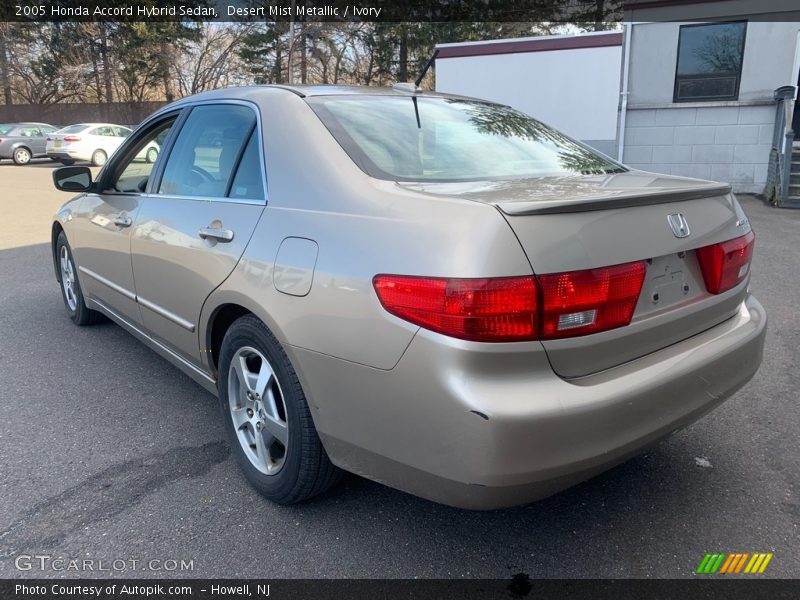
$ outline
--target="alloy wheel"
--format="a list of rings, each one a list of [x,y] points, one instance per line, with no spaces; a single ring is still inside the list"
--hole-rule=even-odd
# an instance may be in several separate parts
[[[29,164],[31,157],[30,152],[24,148],[20,148],[15,151],[14,156],[14,162],[19,165]]]
[[[234,428],[239,442],[244,453],[255,468],[267,475],[276,475],[283,466],[286,458],[289,433],[286,408],[284,398],[274,370],[262,352],[250,347],[241,347],[234,355],[231,361],[228,378],[228,404]]]
[[[73,264],[66,246],[62,244],[60,252],[60,257],[61,279],[66,301],[70,310],[74,312],[77,308],[76,281]]]

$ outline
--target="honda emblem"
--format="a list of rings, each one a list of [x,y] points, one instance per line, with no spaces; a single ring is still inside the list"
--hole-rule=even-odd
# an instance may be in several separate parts
[[[684,238],[690,235],[690,231],[687,220],[682,213],[675,213],[673,214],[669,214],[667,218],[669,225],[673,233],[676,238]]]

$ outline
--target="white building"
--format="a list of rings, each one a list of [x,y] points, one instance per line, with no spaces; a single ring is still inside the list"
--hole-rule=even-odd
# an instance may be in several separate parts
[[[437,90],[469,95],[500,101],[531,114],[637,169],[730,182],[737,192],[761,193],[765,190],[776,124],[775,90],[783,86],[797,86],[800,75],[800,4],[795,0],[763,0],[757,5],[763,13],[753,14],[755,4],[748,0],[702,0],[670,7],[660,0],[628,0],[623,32],[547,38],[441,45],[436,65]],[[493,52],[494,46],[505,47],[506,52]]]
[[[436,90],[493,100],[512,106],[610,155],[616,155],[617,120],[619,89],[619,79],[623,39],[622,33],[618,31],[567,36],[550,36],[440,45],[436,63]]]

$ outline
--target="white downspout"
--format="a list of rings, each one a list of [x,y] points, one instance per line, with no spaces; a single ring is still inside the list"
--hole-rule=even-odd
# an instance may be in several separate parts
[[[624,35],[624,50],[622,82],[620,113],[618,140],[617,159],[620,163],[623,161],[625,134],[626,119],[628,99],[628,86],[630,55],[630,51],[632,40],[632,24],[626,21]]]

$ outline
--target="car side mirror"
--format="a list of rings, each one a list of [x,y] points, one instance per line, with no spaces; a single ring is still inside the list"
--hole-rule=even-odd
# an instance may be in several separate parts
[[[69,192],[86,192],[90,190],[92,186],[92,175],[89,167],[83,166],[67,166],[53,170],[53,180],[55,187],[59,190]]]

